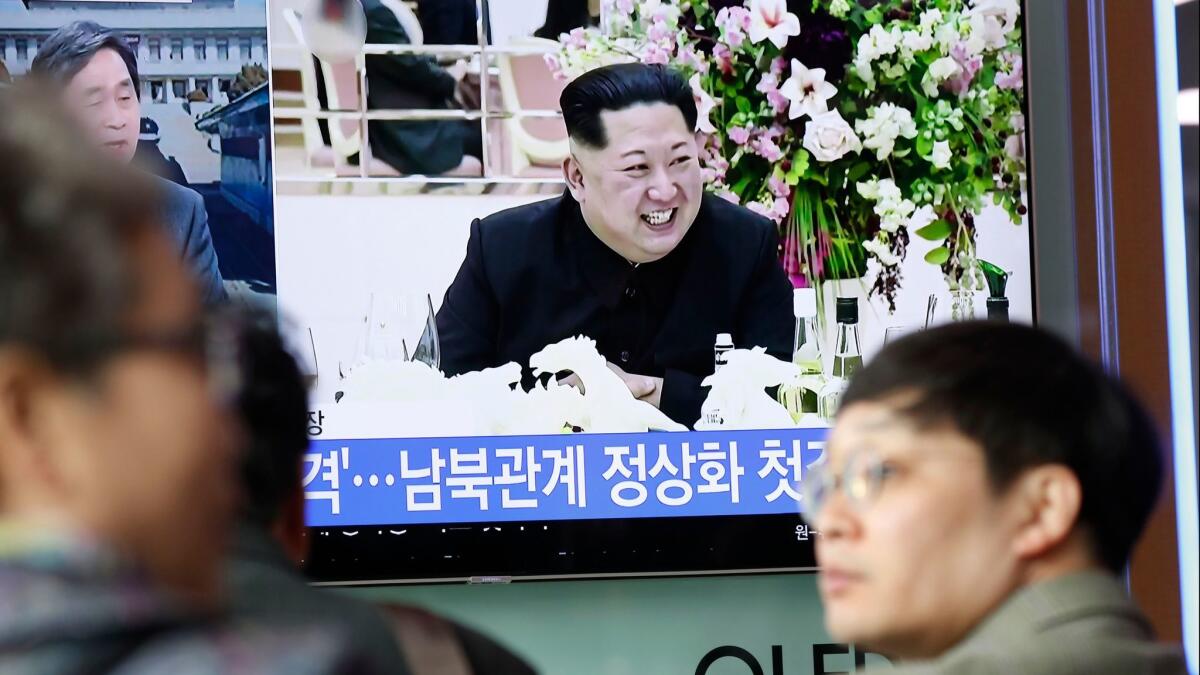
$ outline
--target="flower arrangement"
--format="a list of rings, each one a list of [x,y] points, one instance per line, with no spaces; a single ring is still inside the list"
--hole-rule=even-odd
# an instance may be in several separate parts
[[[975,217],[989,200],[1003,208],[1017,225],[1026,213],[1021,186],[1025,170],[1023,73],[1019,0],[604,0],[601,26],[563,34],[559,53],[546,57],[552,69],[565,79],[602,65],[625,61],[672,64],[689,78],[699,111],[698,131],[706,135],[701,160],[706,185],[715,193],[773,219],[780,228],[781,262],[796,286],[864,276],[869,258],[879,263],[871,293],[885,296],[892,311],[911,234],[937,243],[924,259],[940,267],[951,290],[982,290],[985,281],[975,253]]]

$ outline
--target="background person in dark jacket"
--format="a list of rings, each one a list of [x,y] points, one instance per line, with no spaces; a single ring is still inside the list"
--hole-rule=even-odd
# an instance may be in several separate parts
[[[300,372],[276,331],[272,317],[263,316],[249,322],[241,341],[240,357],[245,384],[238,402],[247,445],[241,458],[245,498],[227,569],[228,600],[235,614],[246,619],[308,627],[325,624],[348,636],[356,652],[367,656],[376,671],[393,675],[533,675],[534,671],[523,660],[481,634],[418,609],[395,605],[376,606],[309,585],[296,566],[308,554],[301,477],[303,455],[308,446],[306,393]]]
[[[564,89],[561,102],[572,150],[563,167],[569,191],[561,197],[501,212],[472,223],[465,259],[437,315],[443,370],[452,375],[527,359],[548,344],[580,334],[590,336],[635,396],[653,404],[677,422],[690,426],[697,421],[705,393],[699,382],[713,371],[713,346],[718,333],[731,333],[736,347],[765,347],[773,356],[789,359],[793,329],[791,286],[777,260],[777,236],[772,222],[746,209],[702,192],[695,127],[697,112],[690,87],[677,71],[638,63],[602,67],[581,76]]]
[[[482,136],[479,123],[460,120],[386,121],[376,120],[369,123],[369,138],[373,155],[402,173],[435,175],[449,172],[478,173],[482,154]],[[412,54],[367,56],[366,66],[369,85],[368,104],[370,108],[421,109],[456,109],[455,91],[465,74],[465,64],[459,63],[453,71],[442,68],[432,56]],[[380,0],[362,0],[367,22],[367,43],[411,44],[410,38],[391,9]]]
[[[121,162],[132,162],[137,151],[141,117],[138,70],[135,55],[119,34],[94,22],[78,21],[62,27],[45,40],[31,64],[30,75],[61,88],[66,105],[95,143]],[[202,298],[207,305],[223,301],[226,295],[213,246],[204,201],[198,193],[162,178],[158,183],[163,195],[163,221],[179,248],[183,258],[194,271],[200,284]]]

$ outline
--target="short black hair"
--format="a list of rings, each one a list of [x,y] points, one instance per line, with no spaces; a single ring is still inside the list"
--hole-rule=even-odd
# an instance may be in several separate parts
[[[61,86],[73,78],[102,49],[113,49],[121,58],[127,67],[136,96],[140,97],[140,81],[135,53],[119,33],[91,21],[76,21],[61,27],[48,37],[39,49],[30,67],[30,75]]]
[[[243,387],[238,398],[238,410],[246,442],[242,459],[243,499],[242,518],[255,525],[268,527],[275,521],[288,497],[301,488],[299,475],[302,456],[308,446],[307,427],[307,391],[297,364],[286,348],[276,326],[275,318],[269,314],[244,312],[239,318],[239,356]]]
[[[1156,427],[1146,411],[1123,385],[1058,338],[1033,327],[1001,322],[964,322],[923,331],[886,346],[873,361],[855,375],[844,395],[842,405],[912,396],[914,400],[905,402],[901,415],[921,425],[948,424],[983,447],[990,482],[999,492],[1025,470],[1044,464],[1062,464],[1075,473],[1082,487],[1082,502],[1078,522],[1090,537],[1098,559],[1113,572],[1122,570],[1157,501],[1162,482],[1163,458]]]
[[[134,258],[134,242],[158,225],[159,204],[156,187],[144,173],[113,162],[95,151],[58,105],[58,97],[30,83],[0,89],[0,228],[0,348],[12,346],[30,350],[64,373],[83,376],[103,359],[95,348],[120,333],[139,291],[138,268]]]
[[[690,85],[677,70],[659,64],[625,63],[601,67],[584,73],[565,87],[560,97],[560,104],[568,134],[573,139],[593,148],[605,148],[608,140],[600,115],[604,111],[620,111],[635,105],[662,103],[676,106],[683,116],[689,130],[695,130],[697,119],[697,109]]]

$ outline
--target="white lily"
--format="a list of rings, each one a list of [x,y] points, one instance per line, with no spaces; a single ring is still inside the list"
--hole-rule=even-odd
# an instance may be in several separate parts
[[[778,49],[783,49],[790,37],[800,34],[800,25],[799,18],[794,13],[788,12],[786,0],[752,0],[750,8],[751,16],[751,22],[748,32],[750,42],[756,44],[768,38]]]
[[[796,59],[791,60],[791,74],[779,90],[791,103],[789,110],[789,119],[795,119],[805,116],[813,117],[829,110],[828,102],[838,91],[836,87],[825,80],[825,70],[820,68],[809,69]]]

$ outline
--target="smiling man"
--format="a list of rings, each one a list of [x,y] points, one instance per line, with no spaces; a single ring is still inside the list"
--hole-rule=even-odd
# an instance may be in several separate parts
[[[854,643],[903,662],[894,675],[999,673],[1050,674],[1184,673],[1178,650],[1154,642],[1149,626],[1118,578],[1158,498],[1163,462],[1153,422],[1124,388],[1059,340],[1027,326],[982,322],[958,324],[923,332],[886,347],[850,384],[828,443],[828,460],[805,479],[806,517],[820,533],[817,550],[826,627],[835,640]]]
[[[562,163],[568,191],[561,197],[501,212],[472,223],[466,256],[437,316],[445,371],[450,375],[515,362],[522,363],[546,345],[574,335],[590,336],[636,397],[652,403],[673,419],[690,427],[698,420],[704,393],[699,382],[713,371],[713,346],[718,333],[731,333],[737,347],[761,346],[780,358],[789,358],[792,334],[791,286],[778,262],[776,229],[768,219],[703,192],[698,155],[701,143],[695,129],[697,113],[690,86],[677,72],[662,66],[635,63],[603,67],[584,74],[566,87],[560,101],[570,139],[571,156]]]
[[[80,21],[63,26],[45,40],[31,65],[30,76],[61,89],[64,104],[96,145],[122,163],[132,162],[136,153],[141,125],[140,87],[136,56],[118,33],[90,21]],[[183,258],[194,271],[201,286],[202,298],[206,304],[217,303],[226,297],[210,232],[204,201],[197,192],[165,180],[157,180],[163,195],[162,217]]]

